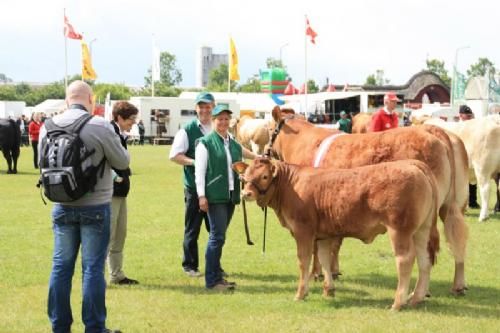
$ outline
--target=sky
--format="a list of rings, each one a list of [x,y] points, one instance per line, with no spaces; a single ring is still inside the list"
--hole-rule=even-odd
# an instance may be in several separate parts
[[[299,1],[265,0],[238,1],[234,0],[175,1],[133,0],[15,0],[0,0],[0,71],[17,82],[52,82],[64,78],[63,9],[76,31],[83,34],[87,43],[92,42],[93,65],[99,77],[96,82],[123,83],[132,86],[142,86],[152,58],[152,39],[153,33],[159,49],[174,54],[183,77],[181,87],[195,86],[196,64],[196,51],[202,46],[211,46],[214,53],[228,53],[230,35],[235,42],[239,58],[240,85],[264,68],[267,57],[282,58],[295,85],[300,87],[305,77],[305,14],[309,19],[311,26],[317,33],[316,45],[307,44],[307,76],[323,86],[327,78],[334,84],[363,84],[368,76],[381,68],[392,84],[404,84],[416,73],[425,68],[426,59],[444,60],[446,69],[451,72],[456,56],[458,70],[464,72],[481,57],[487,57],[500,69],[500,54],[498,28],[500,16],[500,2],[489,0],[464,1],[460,0],[380,0],[376,1],[362,0],[334,1],[316,0]],[[67,40],[68,74],[80,73],[81,68],[81,51],[79,41]]]

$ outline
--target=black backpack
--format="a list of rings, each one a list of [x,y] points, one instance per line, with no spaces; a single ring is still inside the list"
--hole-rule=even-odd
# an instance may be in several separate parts
[[[74,123],[63,127],[58,126],[49,118],[44,125],[48,134],[41,140],[41,147],[40,170],[41,176],[37,186],[43,187],[45,196],[50,200],[54,202],[62,202],[62,203],[75,201],[94,189],[97,179],[99,168],[101,168],[101,178],[104,171],[104,158],[96,167],[92,163],[91,156],[95,153],[95,149],[89,150],[84,144],[79,135],[82,128],[93,117],[87,114],[77,119]]]

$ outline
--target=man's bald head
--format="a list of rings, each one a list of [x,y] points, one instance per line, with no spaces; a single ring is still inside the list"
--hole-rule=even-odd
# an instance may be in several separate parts
[[[92,97],[93,93],[91,88],[87,83],[78,80],[73,82],[67,87],[66,92],[66,102],[68,107],[73,104],[82,104],[90,113],[92,110]]]

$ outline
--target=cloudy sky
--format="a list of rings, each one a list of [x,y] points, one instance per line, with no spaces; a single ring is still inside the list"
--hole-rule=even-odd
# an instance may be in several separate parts
[[[308,76],[323,85],[327,77],[335,84],[363,83],[368,75],[382,68],[392,84],[403,84],[414,74],[425,67],[426,57],[444,60],[447,69],[451,71],[457,48],[470,47],[458,51],[458,69],[464,71],[480,57],[487,57],[500,68],[499,28],[500,16],[500,2],[489,0],[464,1],[460,0],[380,0],[376,1],[364,0],[333,1],[317,0],[298,1],[264,0],[239,1],[213,0],[196,1],[114,0],[49,0],[0,0],[0,71],[16,81],[49,82],[61,79],[64,74],[63,8],[76,30],[83,33],[87,42],[96,39],[92,44],[94,67],[99,77],[97,82],[119,82],[140,87],[151,61],[151,42],[153,33],[161,50],[175,54],[183,76],[182,86],[195,86],[196,49],[203,45],[213,47],[214,53],[227,53],[229,36],[233,36],[239,56],[241,84],[264,67],[267,57],[279,58],[281,47],[283,60],[296,86],[304,82],[304,14],[308,15],[312,27],[318,34],[316,45],[308,45]],[[80,46],[78,41],[68,40],[69,74],[80,72]]]

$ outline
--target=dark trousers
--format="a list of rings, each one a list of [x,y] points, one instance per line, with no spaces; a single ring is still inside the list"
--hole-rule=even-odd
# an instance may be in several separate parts
[[[39,162],[38,159],[38,141],[32,141],[32,146],[34,155],[34,159],[33,160],[35,169],[38,169]]]
[[[183,258],[182,265],[185,270],[198,270],[199,266],[198,243],[198,239],[203,219],[208,224],[208,218],[205,212],[200,211],[199,204],[199,199],[195,190],[184,188],[185,204],[185,223],[183,247]]]
[[[221,264],[220,262],[222,255],[222,250],[225,243],[226,232],[234,212],[235,206],[232,202],[228,202],[228,203],[214,204],[209,203],[208,216],[210,227],[209,237],[207,245],[205,257],[206,260],[205,275],[206,288],[211,288],[223,280]]]

